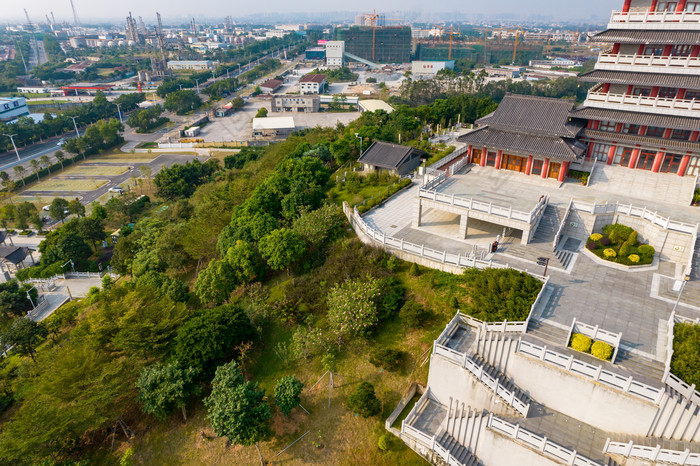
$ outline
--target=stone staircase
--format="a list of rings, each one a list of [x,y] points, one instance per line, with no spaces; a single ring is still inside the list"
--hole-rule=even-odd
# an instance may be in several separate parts
[[[478,465],[478,459],[472,455],[469,449],[460,444],[460,443],[446,431],[441,434],[436,441],[442,447],[449,452],[452,457],[460,464],[466,466]]]
[[[480,464],[475,455],[482,432],[486,427],[488,419],[488,413],[476,410],[456,400],[448,411],[448,416],[445,430],[439,434],[436,441],[464,466],[470,466]]]
[[[664,364],[658,361],[652,360],[631,352],[627,349],[621,348],[618,353],[616,363],[635,375],[635,378],[639,380],[654,386],[660,386],[665,370]]]
[[[476,345],[472,359],[477,358],[481,361],[485,362],[492,366],[498,371],[505,372],[511,356],[514,352],[517,345],[517,338],[510,334],[499,332],[482,332],[477,336]]]
[[[527,335],[536,337],[550,345],[565,346],[568,344],[567,340],[568,330],[548,324],[544,322],[535,319],[531,319],[528,326]]]
[[[551,246],[561,223],[565,212],[566,212],[566,207],[560,207],[553,204],[548,204],[543,214],[531,243],[532,244],[547,246]]]
[[[484,371],[495,379],[504,387],[508,390],[515,393],[517,398],[526,403],[532,403],[532,401],[528,395],[517,386],[501,372],[477,354],[472,356],[472,360],[478,364],[484,366]]]
[[[674,440],[691,441],[695,442],[700,441],[700,407],[685,398],[678,392],[667,386],[665,394],[660,404],[654,420],[648,431],[648,437],[655,437]]]
[[[499,248],[499,252],[512,258],[533,263],[533,268],[529,270],[539,273],[543,273],[544,267],[537,264],[538,257],[545,257],[550,259],[549,264],[549,268],[556,268],[562,270],[566,270],[570,265],[575,253],[558,248],[552,252],[552,242],[546,243],[535,244],[531,243],[527,245],[515,244],[511,243]]]

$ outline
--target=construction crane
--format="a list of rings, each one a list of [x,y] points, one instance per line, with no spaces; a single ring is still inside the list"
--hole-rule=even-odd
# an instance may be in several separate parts
[[[28,26],[29,26],[30,30],[34,31],[34,26],[30,18],[26,9],[27,8],[24,8],[24,12],[26,17]]]
[[[487,27],[485,28],[473,28],[478,31],[484,32],[484,35],[483,37],[484,38],[480,37],[480,41],[485,43],[487,41],[489,32],[490,29]]]
[[[449,29],[449,34],[450,32],[449,39],[448,60],[451,60],[451,55],[453,43],[453,36],[454,34],[459,35],[461,35],[459,31],[456,31],[453,25],[452,24]]]
[[[365,17],[370,20],[370,24],[372,28],[372,61],[375,62],[375,41],[376,35],[377,21],[381,15],[377,14],[376,10],[372,10],[374,11],[371,13],[364,14]],[[384,20],[389,21],[404,21],[400,19],[384,18]]]
[[[443,26],[436,25],[434,24],[433,26],[434,28],[439,30],[439,34],[437,34],[438,44],[442,43],[441,42],[441,39],[444,28]]]
[[[161,16],[159,12],[157,12],[157,32],[156,30],[158,40],[158,44],[162,60],[164,61],[166,60],[165,51],[164,34],[162,24]]]
[[[577,29],[575,34],[574,36],[574,40],[572,41],[571,56],[570,58],[573,59],[575,54],[575,48],[578,42],[580,35],[579,29]]]
[[[515,33],[515,37],[514,48],[513,53],[512,64],[515,64],[515,62],[517,50],[520,34],[523,34],[522,28],[518,27]]]
[[[54,14],[55,13],[51,12],[51,21],[52,19],[51,23],[55,25],[56,23],[55,19]]]
[[[73,12],[74,20],[74,25],[77,26],[80,24],[80,23],[75,6],[73,0],[70,0],[71,6]]]

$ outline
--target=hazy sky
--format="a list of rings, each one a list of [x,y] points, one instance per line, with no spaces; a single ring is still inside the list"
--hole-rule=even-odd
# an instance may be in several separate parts
[[[153,23],[156,10],[165,18],[178,18],[188,16],[218,18],[226,16],[241,17],[252,14],[339,11],[357,12],[368,11],[374,8],[379,12],[398,12],[403,11],[420,12],[426,17],[430,16],[430,11],[441,12],[457,12],[469,15],[477,13],[526,18],[533,15],[554,19],[577,19],[585,21],[595,18],[606,20],[611,10],[620,8],[624,1],[596,0],[441,0],[436,2],[413,0],[386,0],[382,2],[363,0],[356,0],[352,3],[318,0],[268,0],[260,2],[217,0],[74,0],[80,19],[101,18],[123,19],[131,10],[135,17],[143,16],[145,22]],[[53,11],[57,21],[73,19],[69,0],[0,0],[0,22],[25,18],[23,8],[27,9],[34,22],[45,22],[45,15]]]

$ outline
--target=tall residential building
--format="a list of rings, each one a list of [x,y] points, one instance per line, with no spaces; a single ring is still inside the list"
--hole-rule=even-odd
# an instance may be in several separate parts
[[[588,123],[580,135],[588,145],[587,158],[602,163],[683,176],[695,176],[700,174],[700,144],[699,140],[700,120],[700,1],[625,0],[622,9],[613,11],[607,30],[594,36],[591,40],[610,45],[601,51],[595,70],[580,76],[581,81],[597,83],[590,90],[584,104],[572,113],[572,117],[585,119]]]

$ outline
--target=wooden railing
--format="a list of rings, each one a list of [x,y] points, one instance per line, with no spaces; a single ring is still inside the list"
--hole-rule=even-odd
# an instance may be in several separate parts
[[[635,457],[650,460],[656,464],[660,462],[679,465],[696,466],[700,466],[700,453],[692,453],[687,449],[683,451],[664,449],[659,445],[652,447],[641,445],[636,445],[631,441],[627,443],[617,442],[613,442],[608,438],[603,450],[604,453],[621,455],[627,457]]]
[[[527,430],[522,428],[517,424],[510,423],[490,413],[487,425],[488,428],[507,436],[515,440],[526,444],[536,450],[565,464],[583,466],[601,466],[600,464],[585,457],[579,454],[575,451],[561,446],[547,439],[547,436],[541,437]]]
[[[541,346],[519,339],[516,349],[516,353],[520,353],[535,358],[564,370],[636,396],[644,400],[659,404],[664,393],[664,389],[650,386],[634,380],[633,376],[626,377],[603,369],[601,365],[595,366],[566,355],[550,350],[545,346]]]

